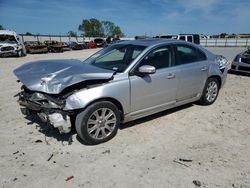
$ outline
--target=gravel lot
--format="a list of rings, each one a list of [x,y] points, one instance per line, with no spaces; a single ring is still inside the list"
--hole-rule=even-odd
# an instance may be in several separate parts
[[[26,62],[43,59],[54,59],[77,58],[82,60],[97,50],[93,49],[52,54],[43,54],[31,55],[21,58],[0,58],[0,65],[0,135],[0,187],[24,187],[28,188],[41,187],[125,187],[195,187],[194,180],[203,187],[250,187],[250,76],[229,74],[226,85],[222,89],[216,102],[212,105],[206,107],[192,104],[164,112],[123,125],[115,138],[108,142],[97,146],[88,146],[81,143],[74,134],[72,145],[68,144],[69,135],[60,135],[56,130],[46,131],[23,117],[14,96],[19,90],[20,85],[16,82],[16,78],[12,73],[15,68]],[[243,50],[242,48],[209,48],[213,51],[226,56],[230,61],[239,52]],[[70,175],[72,179],[65,181]],[[181,159],[191,160],[186,161]]]

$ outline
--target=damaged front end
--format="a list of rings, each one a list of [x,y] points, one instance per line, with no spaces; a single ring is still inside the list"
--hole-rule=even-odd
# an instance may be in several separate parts
[[[20,104],[22,113],[25,115],[30,115],[39,117],[39,118],[42,122],[47,123],[58,129],[60,133],[69,133],[71,130],[71,125],[70,116],[73,115],[73,112],[61,110],[64,108],[65,104],[65,99],[62,98],[64,97],[53,96],[38,92],[34,92],[29,90],[23,86],[22,87],[22,91],[16,96],[20,97],[18,99],[18,103]]]
[[[40,61],[27,63],[14,70],[14,73],[22,84],[21,91],[18,95],[19,97],[18,102],[23,108],[22,112],[26,115],[30,113],[33,115],[37,115],[42,121],[50,124],[59,129],[60,133],[67,133],[71,131],[71,117],[74,117],[74,113],[80,108],[65,109],[66,103],[68,97],[80,90],[87,90],[92,87],[96,87],[101,84],[106,83],[113,78],[114,71],[99,68],[77,60],[42,60]],[[82,101],[76,101],[78,102],[82,104]],[[73,101],[74,105],[75,101]]]

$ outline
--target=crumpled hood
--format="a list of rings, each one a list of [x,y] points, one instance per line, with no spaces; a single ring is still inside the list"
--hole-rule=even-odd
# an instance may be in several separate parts
[[[108,80],[113,78],[114,71],[100,68],[94,66],[86,63],[84,63],[79,60],[42,60],[39,61],[27,63],[14,70],[14,73],[23,84],[29,89],[33,91],[37,91],[44,92],[50,94],[59,94],[61,91],[70,86],[84,81],[91,80]]]

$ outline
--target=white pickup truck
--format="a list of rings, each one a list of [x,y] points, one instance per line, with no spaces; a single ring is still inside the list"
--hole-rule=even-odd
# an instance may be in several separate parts
[[[26,55],[26,51],[25,47],[19,37],[14,31],[4,30],[0,30],[0,56],[17,56],[19,57],[24,56]]]

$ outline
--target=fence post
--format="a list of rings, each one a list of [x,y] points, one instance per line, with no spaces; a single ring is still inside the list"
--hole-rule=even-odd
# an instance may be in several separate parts
[[[236,46],[237,48],[237,42],[238,38],[236,38],[235,48]]]
[[[206,38],[205,48],[206,46],[207,48],[207,42],[208,38]]]
[[[22,37],[22,41],[24,44],[25,40],[24,42],[24,37],[25,36],[21,35]]]
[[[215,48],[217,45],[217,41],[218,39],[216,37],[215,44]]]
[[[248,43],[248,39],[247,37],[246,44],[246,48]]]
[[[227,46],[227,39],[226,37],[225,46],[226,48]]]

